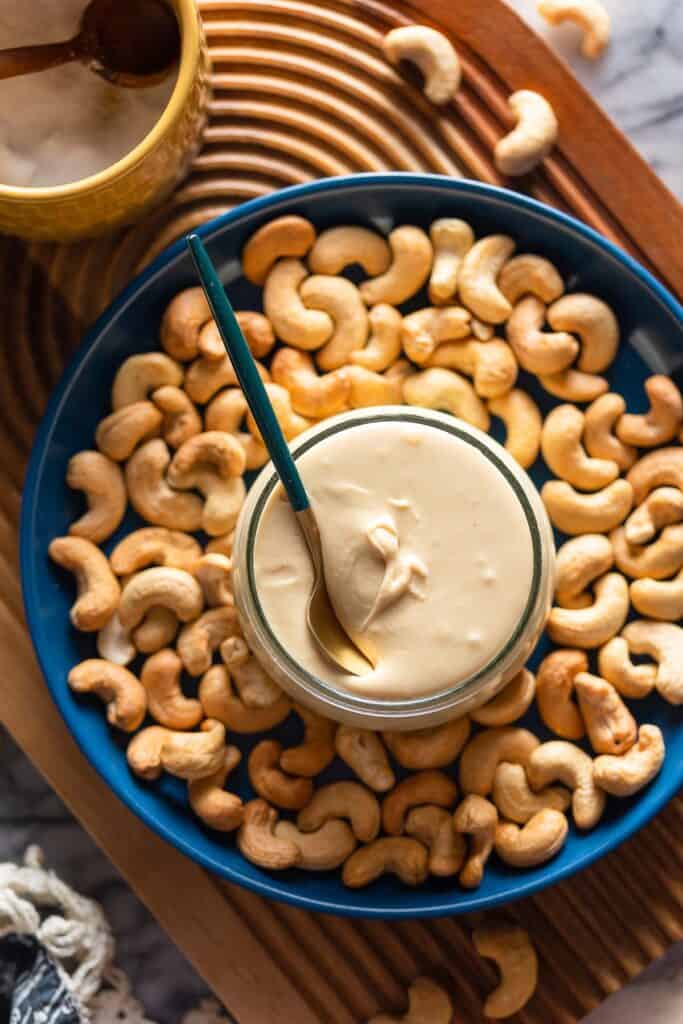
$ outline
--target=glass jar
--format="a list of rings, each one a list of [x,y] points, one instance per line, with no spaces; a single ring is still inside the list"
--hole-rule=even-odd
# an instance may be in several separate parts
[[[342,690],[310,672],[295,660],[272,631],[260,603],[255,581],[254,552],[260,520],[268,501],[279,480],[271,462],[264,467],[250,489],[237,525],[233,554],[233,579],[235,599],[245,637],[265,671],[296,701],[329,718],[368,729],[409,730],[430,727],[459,716],[489,701],[524,665],[534,649],[547,618],[553,594],[554,546],[552,531],[543,503],[529,476],[494,439],[453,416],[404,404],[360,409],[325,420],[298,437],[290,446],[295,459],[336,433],[379,421],[411,422],[444,430],[471,445],[495,466],[515,493],[529,528],[533,563],[529,597],[519,622],[505,645],[476,673],[445,690],[414,699],[372,699]]]

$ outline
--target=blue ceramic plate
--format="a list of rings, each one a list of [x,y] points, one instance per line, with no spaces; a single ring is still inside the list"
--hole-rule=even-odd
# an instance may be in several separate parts
[[[196,281],[184,244],[178,242],[132,283],[93,327],[52,398],[33,451],[24,494],[21,539],[21,565],[28,622],[47,683],[64,718],[86,756],[119,797],[155,831],[213,872],[265,895],[310,909],[350,915],[404,917],[453,914],[517,899],[584,867],[634,833],[674,795],[683,782],[683,731],[679,710],[656,698],[633,703],[638,720],[658,723],[666,736],[667,758],[661,774],[643,793],[630,800],[611,799],[601,824],[587,835],[572,830],[561,855],[543,867],[521,871],[506,868],[493,858],[480,889],[467,893],[448,880],[433,880],[414,891],[389,878],[358,892],[343,887],[337,873],[313,874],[296,871],[269,874],[244,861],[230,838],[205,829],[188,810],[184,783],[168,777],[150,786],[131,776],[124,758],[124,739],[109,728],[97,700],[76,698],[67,688],[67,672],[78,660],[95,655],[94,638],[75,633],[67,615],[74,596],[72,581],[48,562],[47,547],[81,512],[81,499],[64,485],[67,460],[78,450],[92,446],[96,423],[108,413],[110,389],[115,370],[128,355],[156,348],[160,318],[171,297]],[[610,375],[611,388],[623,394],[634,412],[646,408],[641,384],[649,371],[672,372],[683,360],[683,309],[640,265],[577,221],[522,196],[475,183],[425,175],[381,174],[322,180],[257,199],[206,225],[201,231],[236,308],[259,308],[259,291],[240,276],[239,254],[245,240],[261,224],[282,213],[300,213],[320,227],[349,222],[368,224],[385,233],[401,222],[428,226],[435,218],[449,216],[467,219],[479,235],[502,231],[516,238],[519,250],[544,254],[558,266],[570,290],[588,290],[604,298],[618,313],[623,343]],[[293,717],[277,732],[287,743],[297,741],[300,727]],[[244,797],[250,796],[245,757],[234,781]],[[556,403],[524,380],[545,411]],[[138,522],[131,514],[106,549]],[[546,739],[549,735],[533,713],[526,723]],[[547,475],[539,465],[532,474],[539,485]],[[250,738],[242,746],[246,752],[255,742]]]

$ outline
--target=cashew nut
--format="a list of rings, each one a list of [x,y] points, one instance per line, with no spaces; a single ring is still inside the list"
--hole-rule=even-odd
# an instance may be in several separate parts
[[[491,802],[476,794],[469,794],[458,806],[453,817],[453,828],[457,833],[471,836],[467,857],[459,876],[459,882],[465,888],[478,888],[483,878],[485,865],[492,851],[498,819],[497,809]]]
[[[214,774],[190,781],[188,785],[188,799],[193,812],[210,828],[223,832],[230,832],[240,827],[244,817],[242,801],[238,795],[224,790],[227,777],[239,765],[242,755],[238,748],[229,745],[224,750],[223,764]]]
[[[128,580],[122,591],[118,611],[121,623],[126,628],[132,628],[138,625],[151,608],[159,606],[172,610],[179,620],[186,622],[199,617],[203,607],[203,597],[201,588],[197,580],[188,571],[167,567],[153,567],[141,571]]]
[[[514,306],[523,296],[531,294],[535,296],[545,304],[552,302],[564,293],[564,282],[553,263],[543,257],[533,254],[522,254],[509,260],[503,267],[498,278],[498,286],[507,300]]]
[[[160,336],[162,347],[173,359],[183,362],[194,358],[198,351],[198,340],[201,329],[211,318],[212,314],[202,287],[192,287],[182,291],[174,297],[165,310],[161,323]]]
[[[167,477],[170,486],[183,490],[197,488],[205,497],[200,524],[205,532],[212,536],[223,534],[234,527],[247,491],[241,476],[246,466],[245,451],[234,436],[217,431],[207,431],[187,440],[176,452],[168,468]]]
[[[403,379],[397,375],[377,373],[356,365],[348,365],[337,370],[334,374],[350,382],[349,405],[352,409],[383,405],[401,404]]]
[[[227,557],[231,557],[233,552],[234,540],[234,531],[232,531],[214,538],[210,538],[205,550],[207,554],[221,554]]]
[[[592,402],[608,391],[609,385],[605,378],[595,374],[584,373],[571,367],[553,374],[540,374],[538,378],[541,385],[548,393],[564,401],[579,403],[585,403]]]
[[[668,621],[679,620],[683,615],[683,567],[674,579],[663,581],[658,581],[651,579],[639,579],[630,584],[630,596],[633,606],[638,613],[646,617]]]
[[[123,475],[119,466],[100,452],[90,451],[81,451],[71,457],[67,467],[66,483],[71,489],[83,491],[88,505],[88,511],[69,526],[69,533],[96,543],[100,543],[108,539],[117,529],[124,517],[127,501],[126,486]]]
[[[118,576],[126,576],[148,567],[153,564],[192,571],[201,554],[201,548],[195,538],[186,533],[161,527],[145,527],[132,532],[120,541],[112,551],[110,557],[111,568]]]
[[[666,579],[678,571],[683,565],[683,523],[664,527],[658,539],[646,546],[632,545],[627,542],[624,528],[618,528],[609,533],[614,551],[616,563],[620,570],[630,576],[639,579],[647,577],[654,580]]]
[[[650,664],[635,664],[630,660],[629,647],[625,639],[621,636],[612,638],[607,644],[600,649],[598,656],[598,667],[600,675],[615,686],[619,693],[628,698],[641,698],[647,696],[654,687],[657,670],[655,666]]]
[[[313,350],[319,348],[332,338],[335,326],[332,317],[323,310],[307,308],[298,289],[309,275],[304,265],[297,259],[284,259],[275,264],[268,274],[263,291],[263,303],[265,313],[271,323],[276,335],[282,342],[304,350]],[[363,347],[361,342],[357,347]]]
[[[611,572],[597,580],[593,587],[595,599],[591,606],[580,608],[569,608],[553,607],[547,621],[547,631],[554,643],[565,646],[574,647],[593,648],[601,646],[620,631],[626,619],[629,608],[629,591],[627,582],[620,573]]]
[[[482,706],[470,712],[471,719],[481,725],[492,727],[508,725],[516,721],[528,710],[534,697],[535,691],[535,679],[533,673],[526,669],[522,669],[507,683],[498,695]]]
[[[507,320],[513,308],[500,290],[496,282],[499,273],[514,251],[516,245],[511,237],[503,235],[490,235],[478,240],[465,255],[459,270],[458,287],[462,301],[475,316],[488,323],[497,324]]]
[[[627,479],[633,488],[634,504],[639,507],[654,488],[661,486],[671,486],[683,491],[683,448],[677,447],[668,447],[646,454],[630,469]]]
[[[545,658],[538,669],[536,688],[536,701],[539,714],[544,723],[549,729],[565,739],[576,740],[581,739],[585,733],[585,726],[579,709],[572,699],[574,691],[574,680],[577,674],[588,670],[588,659],[584,651],[576,650],[555,650]]]
[[[99,659],[88,659],[73,667],[70,671],[67,678],[70,688],[76,693],[93,693],[105,703],[107,720],[112,725],[126,732],[134,732],[144,720],[147,704],[145,690],[134,674],[122,666]]]
[[[547,320],[554,331],[566,331],[578,334],[581,341],[581,352],[577,361],[577,370],[592,374],[599,374],[606,370],[614,360],[619,343],[619,327],[613,312],[605,302],[595,296],[584,293],[575,293],[562,296],[547,309]]]
[[[516,120],[515,128],[497,142],[494,151],[494,161],[497,168],[503,175],[518,176],[526,174],[534,169],[548,156],[556,142],[558,134],[558,123],[553,109],[549,102],[538,93],[530,90],[519,90],[511,95],[508,100],[509,107]]]
[[[367,340],[369,324],[367,311],[357,287],[346,278],[326,275],[312,275],[303,281],[299,293],[305,307],[312,310],[323,310],[328,314],[334,325],[334,330],[330,338],[317,353],[316,358],[321,369],[326,370],[336,369],[348,362],[352,352],[361,350]]]
[[[296,215],[285,215],[266,223],[251,236],[242,252],[242,268],[245,277],[254,284],[263,285],[266,281],[270,271],[274,264],[283,257],[303,257],[311,248],[315,241],[316,233],[312,224],[304,218]]]
[[[168,735],[168,730],[160,726],[149,726],[136,734],[129,742],[126,753],[127,761],[132,771],[139,777],[148,781],[152,781],[157,779],[162,775],[161,752]]]
[[[350,361],[368,370],[379,372],[388,368],[397,360],[401,352],[402,315],[393,307],[383,302],[369,310],[368,317],[370,336],[365,347],[350,354]]]
[[[230,675],[226,666],[218,664],[208,669],[201,681],[198,694],[205,714],[222,722],[229,730],[241,734],[262,733],[274,728],[286,719],[291,709],[290,701],[282,694],[277,701],[265,707],[249,707],[233,692]]]
[[[252,355],[257,359],[262,358],[269,354],[275,344],[275,337],[272,326],[268,318],[261,313],[253,311],[235,311],[235,316],[244,336]],[[222,359],[225,355],[225,346],[216,323],[212,320],[204,326],[199,336],[198,350],[201,355],[207,359],[214,360]]]
[[[610,540],[602,534],[584,534],[566,542],[557,553],[555,567],[555,598],[558,605],[565,608],[573,609],[585,607],[592,604],[592,597],[585,591],[596,579],[610,570],[614,563],[614,552]]]
[[[132,631],[132,639],[138,651],[142,653],[152,654],[173,643],[178,629],[178,621],[174,613],[169,609],[161,607],[153,607],[148,611],[140,625]]]
[[[392,263],[385,272],[367,280],[360,285],[361,296],[366,305],[373,306],[379,303],[386,303],[397,306],[406,301],[416,294],[425,283],[431,271],[433,254],[432,245],[427,235],[420,228],[406,225],[394,229],[387,238],[392,254]]]
[[[472,339],[441,344],[427,362],[428,366],[441,366],[457,370],[473,378],[474,387],[477,394],[484,398],[494,398],[507,395],[515,384],[518,373],[518,363],[510,346],[501,339],[494,338],[486,342],[480,342]]]
[[[451,370],[440,368],[430,368],[406,378],[403,384],[403,397],[406,404],[447,411],[484,431],[488,431],[490,420],[486,407],[475,391],[471,383],[459,374]]]
[[[547,417],[543,426],[541,438],[541,448],[544,459],[549,468],[559,477],[578,489],[594,491],[603,488],[619,477],[620,471],[616,461],[590,458],[586,453],[581,442],[584,428],[584,414],[574,406],[566,404],[555,407]]]
[[[591,59],[597,59],[609,43],[610,33],[610,16],[601,0],[538,0],[538,12],[553,26],[567,20],[575,22],[584,31],[581,51],[584,57]]]
[[[310,779],[290,776],[284,773],[278,766],[283,746],[276,740],[262,740],[252,749],[248,759],[248,771],[250,782],[257,794],[278,807],[293,810],[299,810],[307,805],[311,799],[313,791]]]
[[[223,764],[225,753],[225,729],[221,723],[207,718],[201,725],[199,732],[178,732],[159,726],[148,727],[137,734],[128,745],[127,759],[132,770],[143,779],[153,780],[159,777],[163,771],[188,781],[215,774]]]
[[[595,759],[593,769],[595,782],[599,787],[612,795],[620,797],[628,797],[639,791],[651,782],[660,771],[665,757],[665,743],[660,729],[656,725],[644,724],[639,728],[637,741],[626,754],[620,756],[602,755]]]
[[[202,433],[202,419],[194,404],[183,389],[171,386],[165,386],[156,390],[152,394],[152,398],[155,405],[163,414],[163,422],[162,431],[164,439],[169,446],[175,449],[179,447],[190,438]]]
[[[492,324],[487,324],[473,316],[470,323],[470,327],[472,335],[475,339],[482,341],[490,341],[496,331]]]
[[[117,612],[114,612],[110,619],[97,633],[96,646],[100,658],[118,665],[126,666],[134,660],[138,652],[131,638],[131,632],[122,626]]]
[[[583,438],[586,449],[593,458],[614,461],[622,471],[629,470],[637,458],[637,451],[632,447],[623,443],[612,431],[615,424],[625,412],[626,404],[622,396],[614,393],[607,393],[598,398],[585,410]]]
[[[452,814],[443,808],[432,805],[416,806],[408,813],[405,824],[405,832],[422,842],[429,849],[429,871],[432,876],[447,877],[454,875],[461,869],[466,853],[466,844],[464,838],[453,829]]]
[[[293,775],[312,777],[319,775],[335,758],[334,737],[337,725],[329,719],[314,713],[303,707],[297,705],[294,709],[304,724],[304,739],[301,744],[284,750],[280,759],[280,765],[283,770]]]
[[[258,661],[254,658],[242,637],[234,632],[220,644],[221,657],[228,668],[244,704],[251,708],[267,708],[279,702],[282,696],[282,690],[266,673]]]
[[[602,815],[605,805],[605,793],[596,787],[593,777],[593,760],[582,749],[564,740],[557,740],[544,743],[536,748],[532,753],[527,766],[527,775],[532,789],[537,791],[554,781],[560,781],[573,791],[572,800],[572,809],[574,820],[578,828],[589,829],[595,826]]]
[[[338,275],[347,267],[353,265],[360,265],[369,276],[376,276],[385,272],[391,263],[391,252],[387,241],[376,232],[361,226],[344,225],[327,229],[319,235],[308,255],[308,264],[313,274]]]
[[[300,831],[292,821],[280,821],[275,826],[274,833],[275,837],[293,842],[298,848],[301,854],[301,859],[298,866],[305,870],[316,871],[327,871],[341,866],[353,852],[357,845],[353,832],[347,823],[341,820],[329,820],[316,831],[305,833]]]
[[[654,447],[672,441],[678,434],[683,422],[683,399],[679,390],[671,378],[663,375],[656,375],[647,379],[644,386],[650,403],[650,410],[644,415],[623,414],[616,425],[617,436],[623,443],[643,448]]]
[[[151,401],[140,401],[124,407],[109,415],[98,424],[95,435],[96,446],[108,458],[117,462],[126,460],[140,443],[158,435],[162,421],[162,416],[158,408]]]
[[[246,859],[260,867],[271,870],[284,870],[298,865],[301,861],[301,852],[298,846],[288,838],[277,837],[274,832],[278,817],[277,812],[262,799],[255,799],[246,804],[243,809],[243,821],[237,835],[237,846]]]
[[[469,334],[470,313],[461,306],[450,305],[439,307],[424,307],[404,317],[401,332],[402,347],[407,357],[419,365],[424,365],[434,353],[442,342],[466,338]]]
[[[451,1024],[453,1009],[451,1001],[442,988],[426,977],[417,977],[408,990],[408,1010],[406,1014],[400,1017],[383,1014],[377,1015],[367,1022],[367,1024]]]
[[[380,830],[381,815],[379,802],[372,792],[358,783],[350,781],[340,781],[325,786],[315,792],[311,800],[298,814],[297,825],[302,832],[314,831],[330,820],[342,818],[349,821],[354,834],[359,841],[370,842],[376,838]]]
[[[265,388],[283,433],[287,440],[292,440],[311,426],[312,421],[294,412],[290,395],[286,388],[281,385],[269,382],[265,384]],[[250,411],[247,415],[247,426],[257,445],[263,449],[263,439],[252,414]]]
[[[184,697],[181,685],[182,663],[176,652],[169,648],[158,651],[146,660],[141,670],[140,681],[146,692],[149,712],[158,724],[174,730],[189,730],[199,724],[203,717],[202,705],[198,700]]]
[[[292,348],[280,348],[275,354],[271,366],[274,381],[286,388],[289,393],[293,409],[300,415],[319,420],[347,409],[350,390],[350,380],[333,373],[319,376],[312,359],[308,354]]]
[[[514,389],[505,394],[487,402],[489,412],[501,419],[505,425],[506,433],[505,449],[525,470],[534,464],[539,452],[542,426],[542,418],[537,405],[524,390]]]
[[[241,389],[232,387],[222,390],[212,399],[205,412],[205,426],[207,431],[222,431],[233,435],[244,449],[247,470],[258,469],[269,460],[267,448],[248,432],[239,429],[248,412],[248,403]],[[266,381],[266,386],[269,390],[274,386]],[[277,416],[279,410],[275,409]]]
[[[376,792],[386,792],[395,786],[395,777],[389,763],[388,757],[380,739],[376,733],[342,724],[338,727],[335,738],[335,750],[339,756],[366,785]]]
[[[546,807],[536,812],[523,826],[510,822],[500,822],[496,828],[495,845],[496,854],[506,863],[515,867],[532,867],[546,862],[556,855],[564,845],[568,832],[568,824],[566,816],[560,811]]]
[[[571,793],[562,787],[548,787],[535,794],[530,788],[524,767],[518,764],[502,762],[496,768],[493,790],[493,800],[499,812],[503,817],[519,824],[525,824],[541,810],[548,809],[563,812],[569,808],[571,801]]]
[[[226,639],[235,635],[239,628],[236,610],[231,606],[221,606],[209,609],[182,629],[178,638],[177,649],[183,664],[188,673],[193,676],[200,676],[210,667],[214,653]]]
[[[630,511],[633,503],[633,490],[628,480],[618,479],[600,491],[589,494],[578,493],[568,482],[555,480],[546,482],[541,489],[541,496],[553,524],[561,531],[572,536],[588,533],[605,533],[611,530],[624,520]]]
[[[148,352],[128,357],[122,364],[115,376],[112,388],[112,407],[114,411],[139,402],[145,401],[152,392],[166,385],[179,387],[183,379],[183,369],[175,360],[160,352]]]
[[[542,375],[551,375],[564,371],[577,356],[579,349],[579,344],[573,336],[565,332],[553,333],[542,330],[546,317],[546,304],[533,294],[528,294],[519,300],[512,309],[507,325],[507,338],[522,368],[530,372]]]
[[[425,847],[415,839],[403,836],[381,837],[356,850],[345,862],[342,873],[342,881],[347,887],[356,888],[364,887],[386,873],[394,874],[406,885],[416,886],[422,884],[428,876],[428,853]]]
[[[202,526],[203,503],[197,495],[180,493],[171,487],[166,478],[166,471],[170,464],[171,457],[165,442],[160,439],[154,439],[141,446],[127,462],[125,473],[126,483],[131,503],[138,515],[149,522],[162,527],[190,532],[197,530]]]
[[[494,961],[500,971],[500,984],[487,998],[483,1010],[485,1016],[496,1019],[509,1017],[523,1008],[532,996],[537,986],[538,964],[536,953],[527,933],[520,927],[503,922],[481,925],[473,930],[472,937],[475,948],[480,955]]]
[[[668,702],[675,705],[683,703],[683,629],[676,624],[639,619],[628,623],[622,634],[633,654],[649,654],[658,664],[655,686],[659,694]]]
[[[440,771],[432,770],[409,776],[401,781],[384,799],[382,806],[382,822],[384,831],[390,835],[402,834],[406,812],[412,807],[427,804],[448,808],[453,805],[457,797],[457,788],[453,780]]]
[[[469,738],[471,729],[469,717],[464,716],[433,727],[410,731],[392,732],[386,731],[381,734],[385,744],[393,756],[402,767],[416,771],[439,768],[452,764]]]
[[[432,222],[430,229],[430,236],[433,247],[434,256],[428,291],[430,301],[436,305],[444,305],[453,299],[457,290],[458,276],[463,259],[474,243],[475,237],[470,225],[462,220],[454,218],[443,218]]]
[[[578,672],[574,679],[574,684],[589,740],[594,751],[599,754],[621,754],[630,748],[636,740],[637,728],[635,720],[612,684],[601,678],[586,672]]]
[[[540,745],[536,735],[525,729],[511,726],[504,726],[482,730],[465,747],[460,758],[459,779],[463,792],[485,796],[492,791],[496,766],[502,761],[526,765],[533,750]]]
[[[212,608],[233,605],[234,601],[232,590],[232,559],[222,554],[209,553],[199,557],[193,568],[194,574],[200,583],[206,604]]]
[[[202,405],[208,403],[213,396],[224,387],[233,387],[238,386],[239,382],[230,358],[227,353],[220,359],[208,359],[201,357],[195,360],[188,368],[184,384],[185,390],[189,397],[195,402]],[[270,374],[261,363],[255,360],[256,367],[262,380],[266,381],[270,380]]]
[[[651,492],[638,508],[629,517],[624,526],[624,536],[629,545],[642,545],[653,539],[656,533],[664,527],[677,524],[683,522],[683,492],[674,487],[660,487]]]
[[[451,100],[458,88],[461,78],[461,70],[459,58],[450,41],[443,33],[424,25],[409,25],[394,29],[385,35],[382,44],[384,55],[391,64],[398,66],[401,61],[406,60],[416,65],[423,77],[423,90],[426,97],[434,104],[441,105]]]
[[[120,587],[103,552],[92,542],[83,538],[71,536],[56,538],[50,543],[48,551],[51,559],[59,565],[75,575],[77,586],[78,596],[70,611],[70,619],[75,628],[84,632],[96,632],[104,627],[114,614],[118,606],[120,595]]]

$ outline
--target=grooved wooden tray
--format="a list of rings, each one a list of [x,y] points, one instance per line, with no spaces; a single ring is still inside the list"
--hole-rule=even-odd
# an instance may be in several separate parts
[[[492,165],[491,148],[509,122],[504,98],[513,88],[534,87],[551,98],[562,125],[561,145],[540,172],[514,186],[581,218],[638,257],[675,291],[683,292],[683,210],[548,49],[501,0],[419,0],[414,5],[360,0],[199,0],[213,57],[215,94],[205,146],[188,181],[164,208],[126,232],[70,247],[0,240],[1,327],[0,370],[0,647],[4,654],[0,718],[241,1024],[269,1024],[286,1019],[299,1024],[353,1024],[384,1008],[401,1009],[406,986],[418,972],[431,972],[453,991],[458,1022],[480,1022],[483,996],[495,981],[495,972],[473,954],[465,918],[387,924],[309,915],[218,882],[147,830],[106,788],[78,751],[53,706],[36,665],[23,621],[16,557],[20,489],[34,429],[65,362],[86,327],[138,268],[180,233],[250,197],[317,176],[388,168],[469,175],[491,183],[503,183]],[[531,932],[541,956],[540,986],[531,1003],[514,1020],[528,1024],[572,1024],[683,935],[683,801],[676,801],[626,845],[577,877],[506,909]],[[417,87],[401,80],[382,60],[378,44],[387,28],[412,20],[433,22],[452,34],[464,59],[465,81],[453,104],[443,112],[429,107]]]

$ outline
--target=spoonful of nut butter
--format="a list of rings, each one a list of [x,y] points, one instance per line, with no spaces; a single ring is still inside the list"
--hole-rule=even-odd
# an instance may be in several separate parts
[[[180,55],[180,32],[174,12],[164,0],[91,0],[83,12],[78,33],[72,38],[62,42],[23,46],[0,50],[0,80],[34,73],[77,60],[113,84],[129,88],[146,87],[162,80]]]

